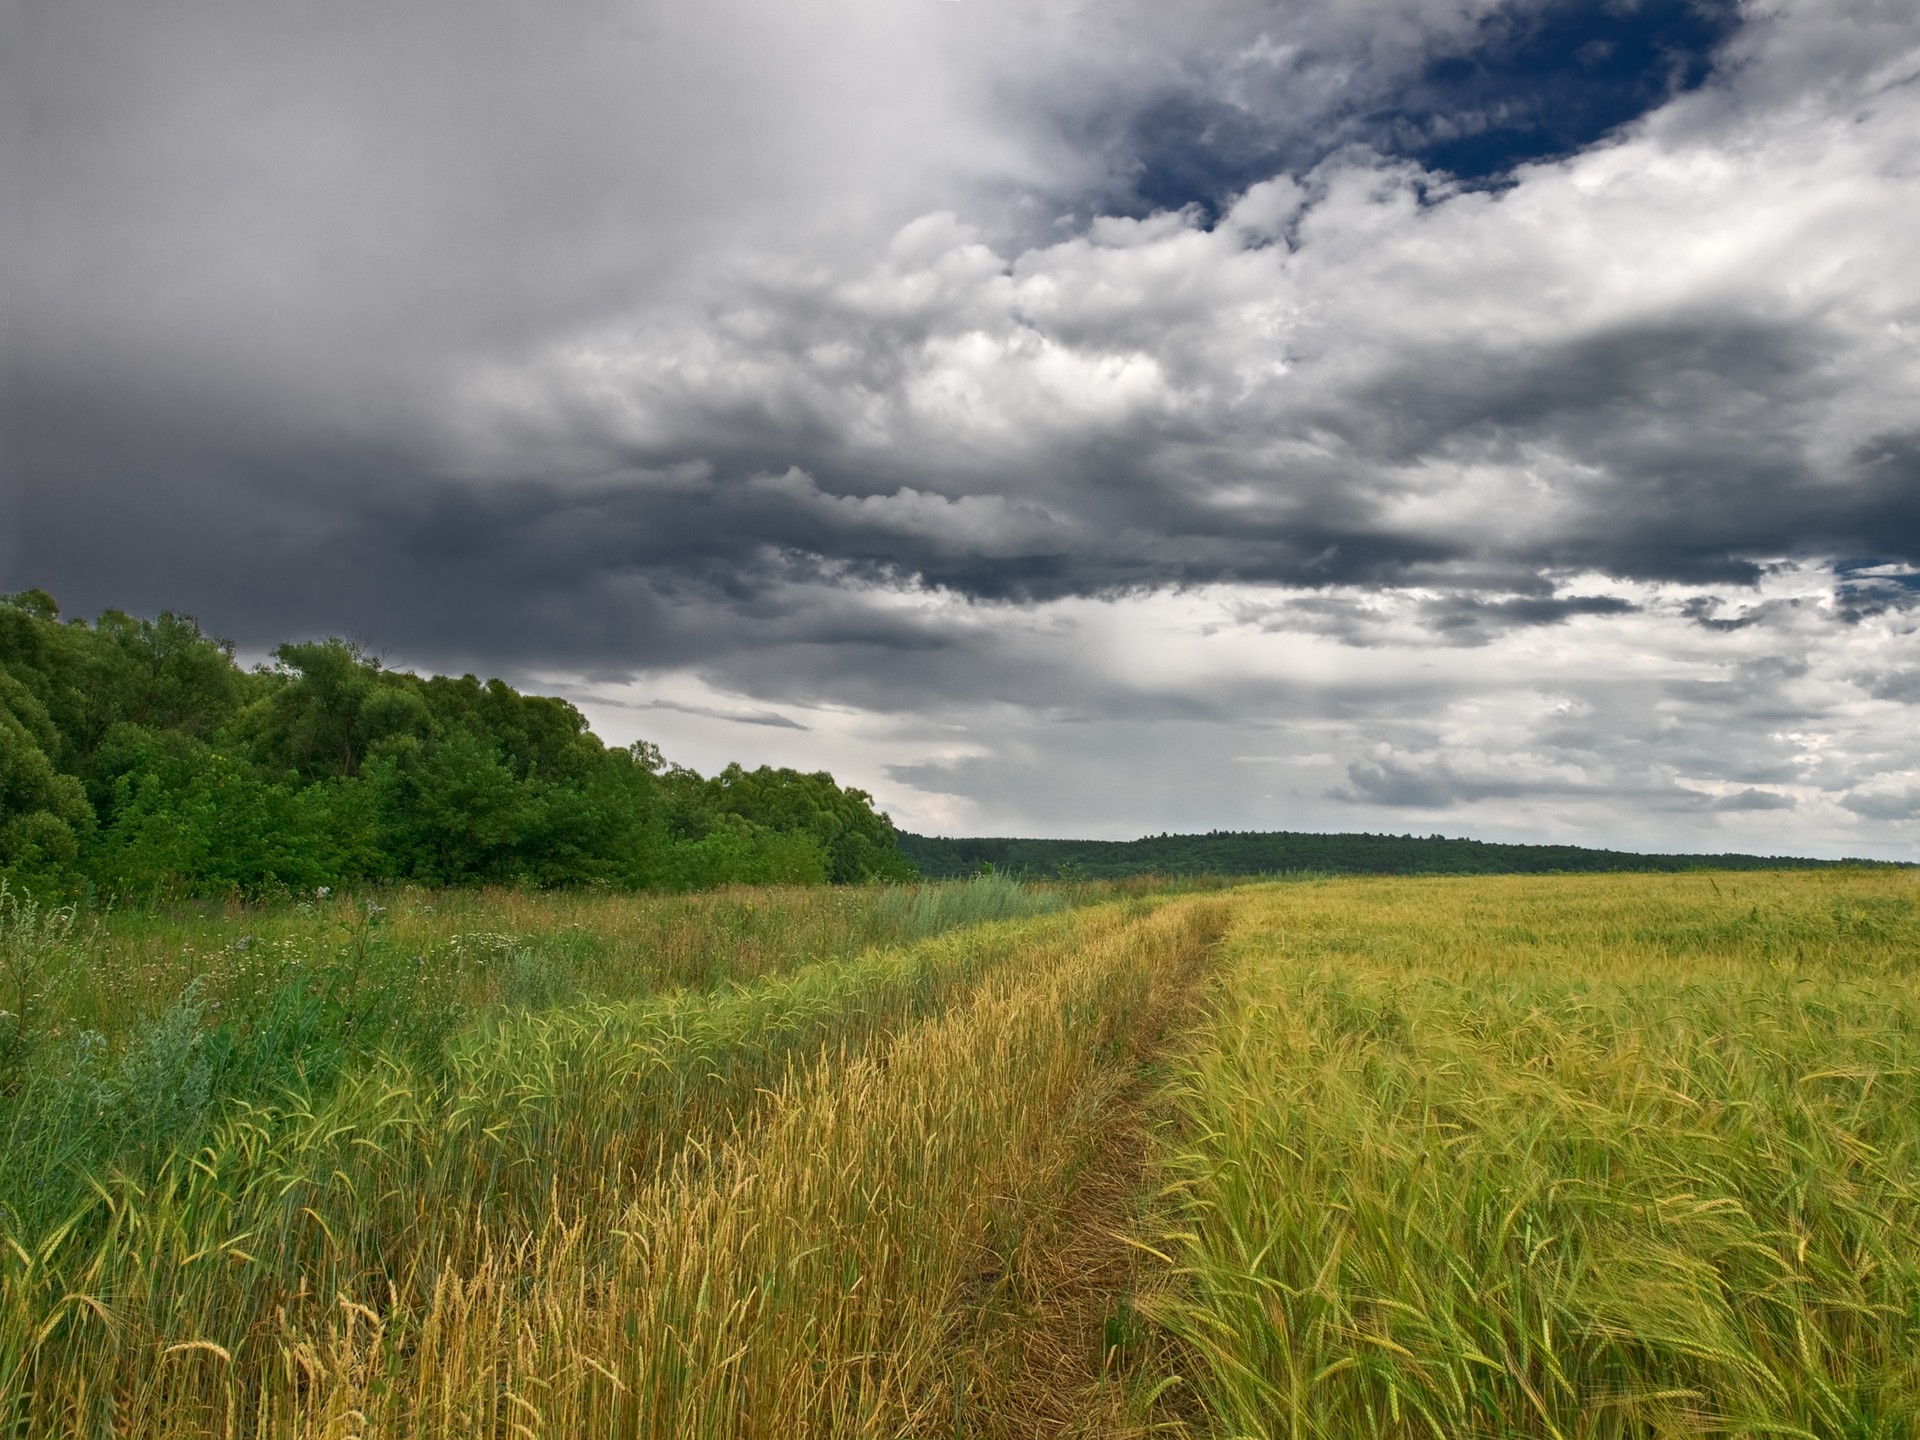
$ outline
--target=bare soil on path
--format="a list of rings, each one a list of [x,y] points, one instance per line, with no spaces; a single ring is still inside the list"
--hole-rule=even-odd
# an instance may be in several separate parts
[[[1165,1280],[1165,1266],[1132,1239],[1152,1232],[1148,1211],[1159,1189],[1153,1164],[1156,1094],[1164,1080],[1164,1060],[1195,1012],[1212,955],[1211,946],[1172,979],[1153,1018],[1141,1027],[1129,1062],[1062,1132],[1059,1159],[1065,1204],[1024,1216],[1024,1231],[1002,1273],[991,1259],[979,1277],[979,1301],[956,1345],[951,1374],[953,1408],[919,1433],[979,1440],[1056,1440],[1060,1437],[1184,1436],[1195,1432],[1189,1396],[1179,1385],[1158,1388],[1156,1379],[1177,1372],[1179,1359],[1135,1308],[1136,1296]]]

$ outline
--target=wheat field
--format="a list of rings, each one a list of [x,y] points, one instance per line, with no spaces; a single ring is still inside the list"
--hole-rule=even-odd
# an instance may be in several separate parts
[[[1180,1215],[1162,1241],[1183,1282],[1156,1312],[1184,1341],[1213,1426],[1224,1435],[1343,1437],[1912,1436],[1920,1433],[1920,924],[1910,872],[1344,882],[1264,889],[1236,914],[1218,1005],[1186,1054],[1173,1097],[1181,1130],[1165,1160],[1180,1182]]]
[[[511,1437],[1589,1437],[1743,1435],[1908,1438],[1920,1432],[1920,890],[1909,871],[1298,880],[1188,893],[1023,887],[1004,881],[898,891],[743,891],[720,897],[385,896],[262,912],[87,918],[0,899],[12,1021],[0,1107],[0,1432],[13,1436]]]

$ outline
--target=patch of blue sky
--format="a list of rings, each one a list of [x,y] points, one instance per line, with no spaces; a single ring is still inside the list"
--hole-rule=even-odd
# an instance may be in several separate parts
[[[1482,23],[1473,48],[1432,59],[1419,79],[1375,119],[1390,148],[1471,183],[1497,181],[1521,164],[1579,152],[1673,97],[1703,84],[1712,72],[1715,55],[1739,24],[1738,8],[1727,0],[1643,0],[1598,4],[1585,0],[1540,7],[1507,7]]]
[[[1717,54],[1740,23],[1735,0],[1550,0],[1544,4],[1509,4],[1486,18],[1464,43],[1429,57],[1413,76],[1393,84],[1390,104],[1376,98],[1343,113],[1268,116],[1201,91],[1163,95],[1134,117],[1130,129],[1136,203],[1141,212],[1197,205],[1211,216],[1246,186],[1280,172],[1302,173],[1335,149],[1360,141],[1387,155],[1405,156],[1472,186],[1499,186],[1522,164],[1580,152],[1680,93],[1696,88],[1711,76]]]

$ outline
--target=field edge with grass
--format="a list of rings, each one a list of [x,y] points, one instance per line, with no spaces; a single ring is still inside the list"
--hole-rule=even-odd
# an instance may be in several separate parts
[[[1096,1102],[1164,975],[1191,963],[1225,915],[1212,898],[1134,897],[952,929],[902,949],[881,949],[716,989],[500,1015],[456,1044],[431,1075],[393,1057],[353,1066],[319,1105],[241,1108],[194,1154],[104,1184],[74,1224],[56,1224],[0,1255],[0,1414],[17,1434],[237,1435],[622,1433],[768,1435],[909,1423],[926,1400],[907,1379],[880,1385],[857,1361],[893,1336],[897,1374],[923,1373],[967,1296],[975,1257],[1001,1243],[1013,1212],[1044,1199],[1056,1123]],[[772,1369],[742,1370],[748,1352]]]

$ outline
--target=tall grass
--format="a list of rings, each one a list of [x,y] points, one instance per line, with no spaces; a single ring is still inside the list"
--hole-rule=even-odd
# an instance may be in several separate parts
[[[937,886],[745,890],[657,897],[505,892],[393,892],[377,897],[325,897],[290,905],[83,916],[70,908],[50,912],[0,889],[0,1213],[30,1230],[59,1219],[97,1176],[117,1169],[147,1178],[175,1150],[193,1150],[216,1119],[238,1102],[271,1103],[288,1090],[320,1099],[346,1069],[383,1053],[426,1075],[440,1072],[452,1038],[488,1018],[592,1002],[615,1004],[685,989],[708,990],[1006,917],[1050,913],[1095,898],[1095,887],[1035,887],[993,879]]]
[[[894,946],[980,921],[1052,912],[1105,896],[1111,886],[1031,886],[996,876],[959,884],[854,887],[739,887],[682,895],[555,891],[397,889],[314,896],[276,904],[209,903],[144,910],[112,910],[80,918],[89,942],[85,964],[64,973],[51,1020],[71,1031],[94,1030],[116,1049],[123,1035],[159,1015],[196,979],[209,1003],[249,1011],[301,973],[373,969],[383,985],[425,976],[465,1012],[492,1006],[535,1007],[584,999],[621,999],[673,988],[706,988],[882,946]]]
[[[1184,1187],[1184,1224],[1170,1239],[1182,1283],[1158,1313],[1188,1344],[1202,1394],[1224,1435],[1307,1437],[1913,1436],[1920,1433],[1920,919],[1910,876],[1858,873],[1339,882],[1269,889],[1242,911],[1230,941],[1233,963],[1176,1092],[1189,1145],[1169,1161]]]
[[[173,1153],[154,1170],[105,1176],[68,1217],[6,1235],[0,1261],[0,1419],[16,1434],[779,1434],[826,1433],[848,1416],[907,1415],[995,1216],[1017,1202],[1063,1109],[1095,1083],[1157,977],[1206,938],[1209,902],[1129,902],[1031,921],[990,923],[900,949],[832,960],[741,987],[497,1016],[450,1039],[437,1069],[394,1056],[351,1067],[324,1101],[241,1106],[194,1153]]]

